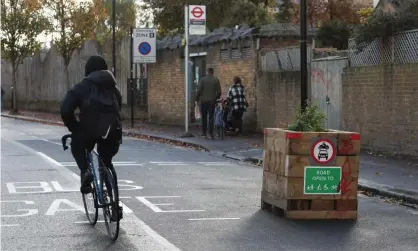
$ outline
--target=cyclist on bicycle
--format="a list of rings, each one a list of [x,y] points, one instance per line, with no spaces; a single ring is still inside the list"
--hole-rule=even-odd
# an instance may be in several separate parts
[[[72,154],[81,172],[81,183],[80,192],[85,193],[90,192],[90,184],[93,179],[93,175],[90,170],[87,158],[86,151],[91,151],[97,142],[97,150],[105,166],[112,167],[112,159],[118,152],[122,137],[121,116],[120,117],[121,103],[121,95],[116,85],[116,81],[113,75],[108,69],[106,62],[102,56],[91,56],[88,60],[85,66],[85,77],[81,82],[73,86],[66,94],[61,104],[60,111],[63,122],[68,129],[72,133],[71,148]],[[74,113],[78,107],[80,111],[79,122]]]

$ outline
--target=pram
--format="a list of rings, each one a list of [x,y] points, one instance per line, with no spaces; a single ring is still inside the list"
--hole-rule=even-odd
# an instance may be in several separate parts
[[[227,132],[234,132],[235,134],[235,130],[239,127],[235,126],[241,121],[234,121],[234,117],[232,115],[231,108],[227,100],[225,99],[218,99],[216,104],[215,111],[215,129],[219,138],[223,139]]]

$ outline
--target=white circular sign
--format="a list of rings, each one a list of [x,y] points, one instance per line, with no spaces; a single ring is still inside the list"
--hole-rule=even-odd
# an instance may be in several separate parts
[[[317,141],[312,145],[311,154],[312,156],[315,161],[321,164],[325,164],[333,160],[336,154],[336,150],[333,143],[330,140],[326,139],[321,139]]]

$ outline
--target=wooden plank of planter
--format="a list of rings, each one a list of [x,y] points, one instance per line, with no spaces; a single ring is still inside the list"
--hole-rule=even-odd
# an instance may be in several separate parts
[[[336,210],[341,211],[350,211],[357,210],[358,208],[358,201],[357,199],[353,200],[347,200],[341,199],[343,200],[336,200]]]
[[[285,210],[288,208],[289,200],[288,200],[281,198],[280,198],[274,194],[269,193],[266,191],[262,191],[261,195],[261,199],[262,203],[265,202],[271,205],[282,209]]]
[[[334,208],[335,200],[312,200],[311,205],[311,210],[314,211],[330,211],[334,210]]]
[[[287,156],[280,152],[271,150],[265,150],[264,153],[264,158],[263,165],[264,171],[272,172],[277,174],[282,175],[284,174],[284,170],[286,158],[286,157]]]
[[[337,140],[337,155],[358,155],[360,152],[360,135],[353,132],[331,130],[328,132],[299,132],[291,131],[279,128],[265,128],[265,149],[269,150],[273,149],[282,153],[290,155],[310,155],[311,145],[311,138],[330,138],[335,137]]]
[[[263,186],[262,190],[272,194],[277,194],[277,182],[278,178],[277,174],[269,172],[264,171],[263,174]]]
[[[304,177],[288,177],[278,176],[277,183],[277,190],[276,195],[282,198],[291,199],[315,199],[334,200],[343,198],[348,199],[357,199],[358,183],[358,177],[347,177],[348,180],[347,185],[347,190],[351,191],[346,194],[340,195],[304,195]]]
[[[281,157],[280,164],[284,162],[284,170],[277,174],[281,175],[283,172],[283,176],[288,177],[304,177],[304,172],[305,166],[309,166],[310,164],[309,160],[309,156],[292,155],[286,155],[285,160],[283,162]],[[359,167],[359,156],[336,156],[336,166],[341,166],[346,165],[346,167],[350,167],[352,172],[351,177],[358,177]]]
[[[338,135],[337,140],[337,155],[340,156],[355,155],[359,155],[360,153],[360,134],[351,133],[347,132],[343,132]]]
[[[350,220],[348,219],[356,220],[358,217],[358,212],[356,211],[286,211],[285,213],[285,217],[291,219],[309,220],[312,219],[336,219],[345,220],[343,219]]]

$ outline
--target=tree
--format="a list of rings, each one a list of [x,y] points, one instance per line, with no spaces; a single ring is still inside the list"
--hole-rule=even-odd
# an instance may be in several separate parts
[[[366,24],[371,16],[373,12],[373,8],[371,7],[363,7],[357,11],[358,16],[359,14],[360,23],[362,24]]]
[[[53,32],[59,33],[58,37],[54,39],[54,44],[64,61],[66,82],[67,89],[70,89],[68,66],[70,62],[73,51],[82,46],[85,41],[86,40],[94,37],[96,29],[99,25],[106,17],[106,12],[102,5],[101,0],[94,0],[91,2],[77,2],[77,0],[44,0],[44,2],[51,12],[52,18],[54,22]]]
[[[335,20],[329,20],[324,23],[318,30],[317,37],[322,47],[331,47],[336,48],[339,50],[344,50],[348,48],[348,40],[350,36],[350,29],[347,23],[343,21]]]
[[[329,20],[338,20],[343,21],[350,24],[355,24],[359,22],[359,19],[353,4],[353,0],[308,0],[307,15],[308,23],[316,27],[320,27],[324,23]],[[299,24],[300,10],[300,5],[296,5],[295,10],[295,17],[294,22]]]
[[[236,25],[243,24],[245,23],[251,27],[255,27],[264,24],[268,24],[274,22],[274,16],[269,13],[265,8],[264,3],[260,4],[257,4],[253,2],[245,0],[235,0],[233,5],[229,8],[223,21],[221,25],[224,27],[233,27]]]
[[[115,5],[116,18],[115,31],[116,41],[120,41],[124,37],[129,35],[131,26],[132,27],[136,28],[136,24],[138,9],[137,5],[135,4],[135,0],[116,0]],[[101,0],[103,6],[106,14],[103,20],[97,28],[96,35],[96,39],[102,44],[107,40],[111,39],[112,35],[112,27],[113,23],[112,10],[112,0]]]
[[[35,0],[1,0],[1,47],[2,57],[12,63],[12,94],[13,102],[11,112],[16,113],[18,112],[17,101],[16,76],[19,64],[22,64],[25,57],[33,55],[41,49],[41,44],[36,38],[48,29],[50,24],[47,19],[43,14],[43,10],[40,2]]]
[[[184,33],[184,0],[142,0],[145,9],[153,13],[154,23],[158,29],[159,35],[164,35],[176,33]],[[232,18],[228,16],[232,13],[230,8],[235,8],[237,0],[214,0],[210,1],[196,0],[189,0],[186,4],[205,4],[207,12],[207,26],[209,30],[213,30],[215,28],[219,28],[226,20]],[[265,11],[268,12],[268,7],[274,6],[275,2],[274,0],[245,0],[251,2],[257,5],[261,4],[265,4]],[[241,3],[246,1],[240,1]],[[257,11],[253,11],[255,14]]]
[[[295,5],[293,1],[294,0],[283,0],[282,2],[278,4],[279,11],[277,14],[277,21],[285,23],[292,22],[294,18]]]
[[[370,43],[377,39],[383,39],[394,35],[399,32],[418,28],[418,0],[412,0],[405,3],[404,7],[397,12],[387,12],[389,13],[381,12],[377,12],[373,14],[368,18],[367,22],[361,25],[356,31],[356,35],[355,37],[357,48],[361,50]]]

